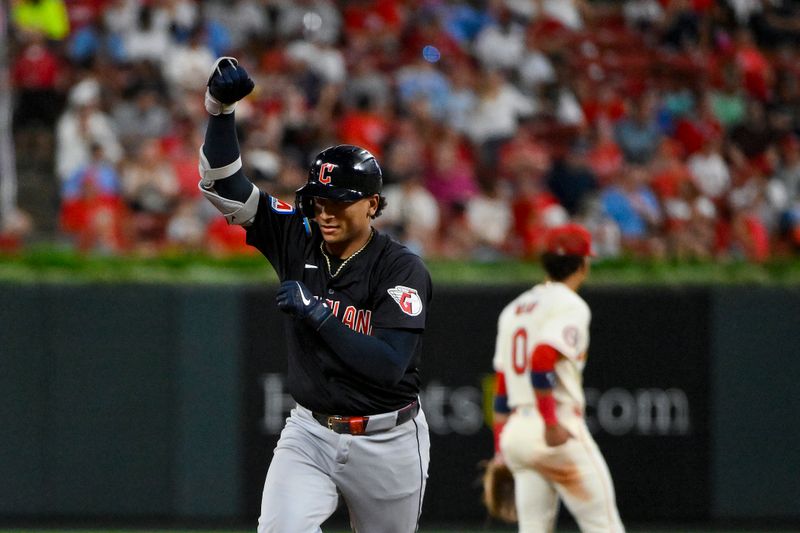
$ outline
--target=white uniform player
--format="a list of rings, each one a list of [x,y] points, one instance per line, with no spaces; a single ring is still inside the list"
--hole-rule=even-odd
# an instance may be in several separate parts
[[[494,361],[498,385],[495,400],[496,460],[505,461],[513,473],[515,484],[515,498],[520,533],[546,533],[554,530],[560,496],[583,532],[624,532],[617,508],[612,482],[606,463],[588,429],[583,415],[585,404],[582,380],[589,340],[590,309],[576,291],[588,274],[591,243],[589,232],[574,223],[553,229],[548,235],[542,261],[549,280],[519,295],[500,313]]]

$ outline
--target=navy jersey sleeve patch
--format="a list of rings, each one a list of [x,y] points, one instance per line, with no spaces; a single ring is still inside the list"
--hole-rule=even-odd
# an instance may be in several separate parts
[[[419,293],[416,289],[400,285],[387,289],[388,294],[393,298],[400,308],[402,312],[410,316],[418,316],[423,310],[423,304]]]
[[[270,196],[270,206],[273,211],[280,214],[293,214],[295,210],[294,206],[286,202],[275,197]]]
[[[395,261],[382,272],[378,287],[377,297],[373,311],[372,320],[374,327],[423,330],[426,324],[428,308],[431,296],[431,281],[428,272],[423,263],[418,257],[409,254],[399,260]]]

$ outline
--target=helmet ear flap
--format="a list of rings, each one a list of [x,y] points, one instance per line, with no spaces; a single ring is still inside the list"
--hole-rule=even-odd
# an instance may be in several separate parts
[[[298,193],[296,196],[295,203],[296,210],[302,214],[305,218],[312,219],[316,216],[313,197],[304,195]]]

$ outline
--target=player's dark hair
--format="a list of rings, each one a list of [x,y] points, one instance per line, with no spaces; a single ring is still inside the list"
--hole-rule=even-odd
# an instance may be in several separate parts
[[[377,208],[375,214],[370,217],[373,219],[379,217],[382,213],[387,204],[386,198],[382,195],[380,195],[379,198],[379,203]]]
[[[542,254],[540,259],[543,267],[549,278],[555,281],[562,281],[580,269],[584,262],[584,257],[579,255],[560,255],[546,252]]]

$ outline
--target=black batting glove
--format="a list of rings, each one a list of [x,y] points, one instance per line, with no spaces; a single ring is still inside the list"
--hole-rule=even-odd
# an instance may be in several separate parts
[[[310,290],[301,281],[296,281],[288,280],[281,283],[280,287],[277,294],[277,305],[280,310],[296,318],[303,320],[316,330],[319,330],[323,323],[333,315],[330,308],[319,298],[311,294]]]
[[[207,110],[211,115],[227,114],[232,113],[237,102],[252,92],[255,85],[247,72],[234,57],[220,57],[213,65],[207,84],[205,104]]]

